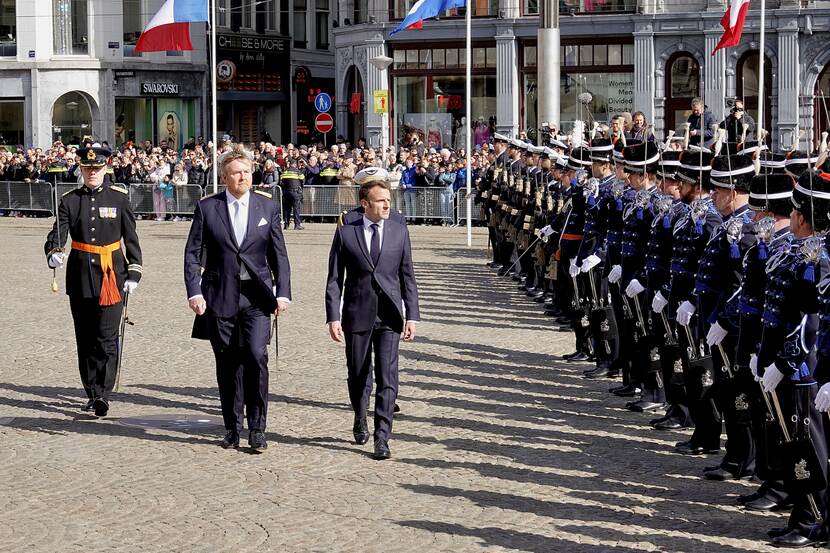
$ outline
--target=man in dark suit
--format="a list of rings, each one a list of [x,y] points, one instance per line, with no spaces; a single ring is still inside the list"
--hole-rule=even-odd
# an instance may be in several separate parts
[[[374,377],[377,382],[374,426],[374,457],[381,460],[391,457],[388,441],[391,433],[394,407],[398,389],[398,350],[401,333],[405,341],[414,340],[415,322],[419,320],[418,295],[412,262],[409,236],[406,224],[390,219],[391,195],[385,179],[367,177],[361,185],[359,192],[360,203],[364,211],[363,216],[342,225],[336,230],[330,254],[326,294],[326,306],[328,330],[333,340],[346,345],[349,397],[355,413],[353,431],[356,443],[363,445],[369,440],[367,413],[373,378],[372,356],[374,352]],[[341,323],[341,298],[343,299]]]
[[[207,330],[216,360],[217,377],[226,435],[222,443],[223,448],[237,448],[243,426],[243,402],[246,407],[250,446],[257,453],[267,448],[265,434],[268,394],[268,345],[270,338],[271,313],[278,317],[290,304],[290,266],[280,225],[280,214],[269,193],[258,191],[251,193],[252,155],[239,145],[221,157],[219,169],[227,190],[201,200],[196,208],[185,251],[184,274],[190,308],[199,316],[205,315]]]

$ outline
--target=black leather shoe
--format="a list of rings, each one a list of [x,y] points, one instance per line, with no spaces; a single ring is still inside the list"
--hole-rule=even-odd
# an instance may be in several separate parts
[[[679,453],[686,455],[694,455],[694,456],[706,454],[717,454],[721,452],[721,448],[704,448],[703,446],[693,445],[689,445],[676,447],[675,450]]]
[[[625,389],[629,385],[620,385],[609,389],[608,392],[614,394]]]
[[[588,379],[595,379],[602,378],[606,377],[609,372],[607,368],[603,367],[594,367],[594,368],[587,370],[583,372],[583,376]]]
[[[503,266],[497,270],[497,276],[498,276],[502,277],[506,275],[508,271],[508,268]]]
[[[584,352],[576,352],[576,354],[566,360],[569,362],[579,362],[588,361],[590,358],[590,356]]]
[[[766,497],[765,493],[762,488],[750,494],[741,495],[736,498],[736,502],[741,505],[743,505],[749,502],[754,501],[760,498]]]
[[[390,449],[386,440],[380,439],[376,439],[374,446],[374,452],[373,457],[377,460],[383,460],[391,458],[391,453]]]
[[[798,531],[794,530],[786,534],[773,538],[771,542],[773,546],[778,547],[798,548],[812,546],[818,546],[822,545],[826,542],[806,537],[801,534]]]
[[[641,393],[641,389],[633,385],[629,384],[629,385],[620,390],[614,391],[612,393],[620,397],[633,397]]]
[[[89,412],[93,407],[94,400],[91,399],[87,401],[87,402],[81,409],[81,411],[85,412]]]
[[[540,298],[543,297],[544,293],[543,291],[537,289],[532,291],[528,290],[526,294],[526,296],[531,298],[535,300]]]
[[[666,420],[652,425],[655,429],[660,430],[676,430],[684,427],[681,422],[674,418],[670,418]]]
[[[251,431],[249,435],[248,443],[251,448],[254,452],[263,452],[267,447],[267,442],[263,431]]]
[[[370,438],[366,416],[361,417],[355,414],[353,426],[353,433],[355,441],[358,445],[363,445],[367,443]]]
[[[635,403],[630,409],[635,412],[648,412],[661,410],[665,408],[665,404],[641,400],[641,401]]]
[[[673,417],[669,414],[667,414],[663,416],[658,418],[652,419],[648,423],[653,426],[660,423],[665,422],[671,419]]]
[[[401,408],[400,407],[396,402],[394,408],[394,413],[398,413],[401,412]]]
[[[294,226],[294,230],[305,230],[305,228],[304,226],[300,224],[301,225],[296,225]]]
[[[764,512],[781,510],[788,506],[779,504],[777,502],[773,501],[765,496],[744,503],[745,508],[752,511]]]
[[[675,447],[687,447],[691,445],[692,444],[691,440],[687,440],[683,441],[680,441],[675,444]]]
[[[566,326],[570,326],[573,324],[572,323],[571,319],[565,316],[560,316],[556,318],[556,323],[562,325]]]
[[[793,531],[794,530],[786,526],[784,527],[775,527],[770,529],[767,534],[770,538],[774,538],[785,535]]]
[[[96,398],[93,402],[92,408],[93,406],[95,416],[99,417],[103,417],[107,416],[108,412],[109,406],[108,402],[102,398]]]
[[[221,443],[221,447],[225,449],[238,448],[240,439],[239,434],[236,430],[229,430],[226,434]]]
[[[726,470],[721,467],[712,467],[712,470],[708,470],[704,469],[704,477],[709,480],[719,481],[742,480],[748,480],[752,478],[752,474],[735,475],[730,471]]]

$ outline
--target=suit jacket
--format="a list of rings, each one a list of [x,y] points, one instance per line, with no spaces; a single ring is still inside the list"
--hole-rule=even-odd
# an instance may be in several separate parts
[[[281,227],[279,210],[268,194],[251,191],[247,231],[241,246],[237,246],[228,212],[226,191],[202,199],[197,205],[185,250],[184,269],[185,283],[188,297],[203,294],[209,312],[218,317],[233,317],[238,313],[240,292],[240,270],[243,263],[255,286],[255,297],[251,298],[253,304],[270,314],[276,309],[276,297],[291,298],[290,279],[290,267]],[[263,219],[267,223],[259,225]]]
[[[341,297],[342,301],[342,324],[344,332],[362,332],[372,329],[378,317],[397,332],[402,332],[406,320],[419,320],[418,296],[411,255],[411,248],[408,230],[404,224],[389,219],[384,222],[383,239],[378,266],[373,265],[364,234],[362,217],[339,227],[335,232],[330,254],[326,293],[326,313],[328,322],[341,320]],[[404,316],[403,307],[407,310]]]

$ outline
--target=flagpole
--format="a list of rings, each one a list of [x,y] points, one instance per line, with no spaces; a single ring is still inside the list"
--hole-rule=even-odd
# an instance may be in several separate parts
[[[467,119],[467,124],[465,125],[466,141],[466,202],[467,246],[472,247],[472,222],[471,218],[472,206],[472,190],[471,157],[472,153],[471,142],[472,115],[471,110],[471,22],[472,0],[467,0],[466,7],[466,98],[465,112]]]
[[[211,0],[211,22],[210,27],[211,31],[210,35],[211,51],[210,61],[211,67],[211,91],[212,128],[213,142],[212,163],[213,169],[212,173],[213,189],[213,193],[218,193],[218,133],[217,110],[217,56],[216,37],[217,15],[216,0]]]
[[[760,149],[763,136],[764,119],[765,79],[765,74],[764,70],[765,64],[765,0],[761,0],[760,29],[759,64],[759,83],[758,106],[758,120],[756,124],[758,151],[758,158],[760,161]]]

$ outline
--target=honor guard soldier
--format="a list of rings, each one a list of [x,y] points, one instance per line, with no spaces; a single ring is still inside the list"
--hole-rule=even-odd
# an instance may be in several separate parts
[[[54,269],[63,266],[66,257],[63,248],[67,238],[72,238],[72,248],[66,260],[66,288],[74,323],[80,377],[88,400],[83,410],[93,409],[97,417],[107,416],[109,408],[109,398],[116,381],[119,325],[123,310],[122,292],[134,292],[142,275],[142,258],[134,216],[129,202],[128,191],[120,186],[104,184],[104,175],[111,151],[94,144],[77,151],[85,185],[62,195],[55,224],[47,237],[44,249],[49,267]]]
[[[789,249],[792,236],[790,229],[790,219],[792,191],[795,183],[789,175],[781,174],[770,175],[762,174],[753,178],[750,184],[749,207],[754,213],[754,221],[757,244],[748,250],[743,260],[743,273],[738,304],[740,319],[738,342],[735,358],[735,383],[738,395],[743,394],[750,399],[749,404],[755,453],[755,474],[762,483],[758,491],[738,497],[738,502],[753,511],[770,511],[779,509],[790,502],[784,485],[777,445],[780,438],[777,425],[762,396],[762,391],[755,382],[750,371],[750,363],[757,365],[757,355],[760,345],[765,291],[767,284],[767,264],[770,258],[777,257]]]
[[[687,150],[680,155],[680,167],[676,175],[681,182],[680,193],[681,200],[689,204],[689,211],[678,219],[673,228],[672,253],[670,265],[670,278],[663,288],[655,293],[652,303],[652,310],[660,316],[665,315],[671,325],[679,305],[693,299],[694,284],[700,257],[712,233],[723,221],[715,209],[709,196],[709,173],[711,169],[712,154],[706,152]],[[692,400],[687,389],[689,358],[697,355],[699,345],[693,330],[686,326],[677,330],[681,359],[662,360],[662,367],[669,363],[675,368],[677,361],[682,361],[684,399],[687,404],[679,404],[671,419],[654,425],[659,429],[689,424],[689,419],[694,420],[694,413],[690,411]],[[705,443],[693,434],[692,439],[678,443],[676,449],[682,453],[695,454],[719,451],[719,444]]]
[[[705,478],[716,480],[749,478],[754,474],[755,456],[750,423],[749,398],[739,390],[746,387],[739,384],[733,369],[736,354],[740,319],[738,306],[744,254],[757,242],[752,214],[749,208],[749,184],[755,172],[753,158],[748,155],[725,155],[714,158],[709,182],[713,185],[713,204],[724,220],[711,238],[701,258],[695,284],[696,305],[692,304],[692,309],[678,309],[678,322],[683,317],[697,315],[699,337],[705,336],[712,357],[713,373],[713,384],[701,399],[699,413],[696,422],[696,431],[705,444],[719,442],[723,419],[727,436],[725,456],[719,465],[704,469]]]
[[[499,203],[502,198],[502,183],[505,178],[505,169],[508,157],[507,149],[508,138],[498,133],[494,133],[494,146],[495,155],[494,162],[489,168],[482,182],[482,196],[493,258],[489,266],[496,271],[504,268],[501,255],[503,247],[504,237],[499,225],[501,216]]]
[[[825,514],[827,478],[827,445],[825,440],[823,419],[815,404],[817,390],[815,354],[817,318],[820,307],[817,285],[828,276],[828,259],[823,235],[830,227],[828,212],[830,205],[830,179],[813,170],[803,172],[793,192],[791,220],[793,239],[790,248],[771,257],[767,264],[768,281],[762,318],[763,327],[758,356],[750,367],[757,375],[774,408],[776,420],[781,424],[784,441],[779,447],[786,490],[794,505],[785,527],[772,529],[768,532],[774,545],[785,547],[802,547],[826,541],[825,529],[815,526]]]

